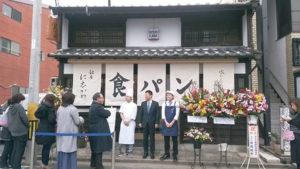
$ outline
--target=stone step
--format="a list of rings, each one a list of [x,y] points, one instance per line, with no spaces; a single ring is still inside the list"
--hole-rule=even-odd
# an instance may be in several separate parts
[[[280,163],[280,159],[269,153],[261,151],[260,154],[260,158],[266,162],[267,163]]]

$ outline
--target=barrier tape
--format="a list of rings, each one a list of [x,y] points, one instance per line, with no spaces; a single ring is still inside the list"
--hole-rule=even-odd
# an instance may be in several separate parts
[[[39,132],[34,133],[37,135],[35,136],[70,136],[83,137],[88,136],[92,137],[103,136],[111,136],[114,134],[110,133],[55,133]]]

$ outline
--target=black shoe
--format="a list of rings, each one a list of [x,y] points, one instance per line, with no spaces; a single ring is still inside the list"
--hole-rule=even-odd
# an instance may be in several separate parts
[[[155,158],[154,154],[151,154],[151,159],[154,159]]]
[[[170,158],[170,155],[169,154],[165,154],[159,158],[161,159],[159,160],[165,160]]]
[[[145,153],[143,156],[143,159],[146,159],[148,155],[148,154]]]
[[[173,161],[176,162],[178,161],[177,155],[173,156]]]

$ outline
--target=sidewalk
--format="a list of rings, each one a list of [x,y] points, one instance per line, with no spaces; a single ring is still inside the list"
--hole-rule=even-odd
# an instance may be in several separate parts
[[[156,168],[175,169],[179,169],[190,168],[194,165],[194,150],[192,144],[179,144],[178,162],[174,163],[171,159],[164,161],[159,160],[160,156],[164,153],[163,148],[163,141],[156,141],[156,146],[155,159],[151,160],[149,156],[146,160],[142,158],[143,151],[143,147],[134,147],[134,155],[131,157],[118,157],[119,151],[119,147],[117,143],[116,148],[116,169],[127,169],[131,168],[144,169],[156,169],[155,166],[161,166]],[[206,166],[208,168],[216,168],[220,160],[220,153],[217,145],[209,144],[204,144],[201,151],[202,155],[201,156],[202,161]],[[228,150],[227,157],[230,164],[230,168],[239,168],[246,156],[246,146],[237,146],[229,145]],[[270,153],[266,152],[261,148],[261,158],[266,168],[279,169],[293,169],[292,165],[281,164],[279,159]],[[77,155],[78,165],[84,167],[78,169],[87,169],[91,167],[89,167],[90,155],[91,155],[89,145],[87,147],[78,149]],[[111,168],[111,152],[105,152],[103,158],[106,168]],[[56,150],[54,145],[51,152],[51,158],[49,162],[53,168],[55,168],[56,156]],[[41,157],[40,153],[41,151],[41,146],[37,144],[37,166],[39,166]],[[250,165],[251,168],[257,168],[257,164],[255,159],[252,159]],[[220,168],[227,168],[225,165],[224,156]],[[198,155],[197,157],[197,162],[195,168],[200,168],[198,162]],[[2,153],[3,146],[4,145],[0,145],[0,150]]]
[[[117,143],[116,148],[116,164],[120,163],[129,164],[139,164],[143,165],[148,164],[154,165],[152,164],[168,165],[172,166],[176,165],[192,166],[194,163],[194,150],[192,144],[179,144],[178,162],[174,163],[172,159],[169,159],[165,161],[159,161],[160,156],[164,153],[163,145],[163,141],[157,141],[156,146],[155,159],[151,160],[149,156],[146,160],[142,158],[143,152],[143,147],[134,147],[134,155],[131,157],[118,157],[119,151],[119,147]],[[202,162],[209,166],[216,168],[216,164],[218,164],[220,160],[220,153],[218,150],[218,146],[213,144],[203,144],[201,152],[202,153],[201,158]],[[227,155],[228,163],[230,163],[232,167],[236,168],[240,168],[241,163],[243,162],[247,154],[246,151],[246,146],[229,145]],[[266,152],[261,149],[261,158],[266,168],[288,168],[292,165],[281,164],[279,159],[271,154]],[[88,144],[86,148],[78,149],[77,156],[79,162],[89,162],[91,153],[90,149]],[[111,160],[112,156],[111,152],[105,152],[103,158],[104,162],[109,165],[111,164]],[[257,163],[255,159],[252,159],[250,164],[255,168]],[[52,154],[52,158],[55,162],[56,156],[55,149],[53,149]],[[226,168],[225,164],[224,155],[221,164]],[[198,165],[198,155],[196,160]],[[38,159],[40,159],[40,155],[38,155]]]

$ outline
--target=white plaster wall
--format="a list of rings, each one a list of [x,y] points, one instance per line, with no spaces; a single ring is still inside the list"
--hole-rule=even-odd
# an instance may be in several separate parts
[[[126,23],[126,46],[129,47],[156,47],[177,46],[181,46],[181,23],[180,18],[145,18],[141,19],[128,19]],[[159,40],[148,40],[148,32],[149,28],[158,28],[159,30]]]
[[[68,47],[68,36],[69,26],[69,22],[67,18],[63,16],[62,19],[62,39],[61,43],[62,41],[61,48],[63,49],[67,49]]]
[[[268,19],[269,25],[269,48],[268,46],[269,51],[268,62],[266,63],[268,67],[278,80],[287,92],[287,76],[286,47],[286,38],[284,37],[278,40],[277,39],[277,27],[276,14],[275,16],[276,10],[276,1],[270,1],[270,3],[268,3],[268,13],[269,21]]]

